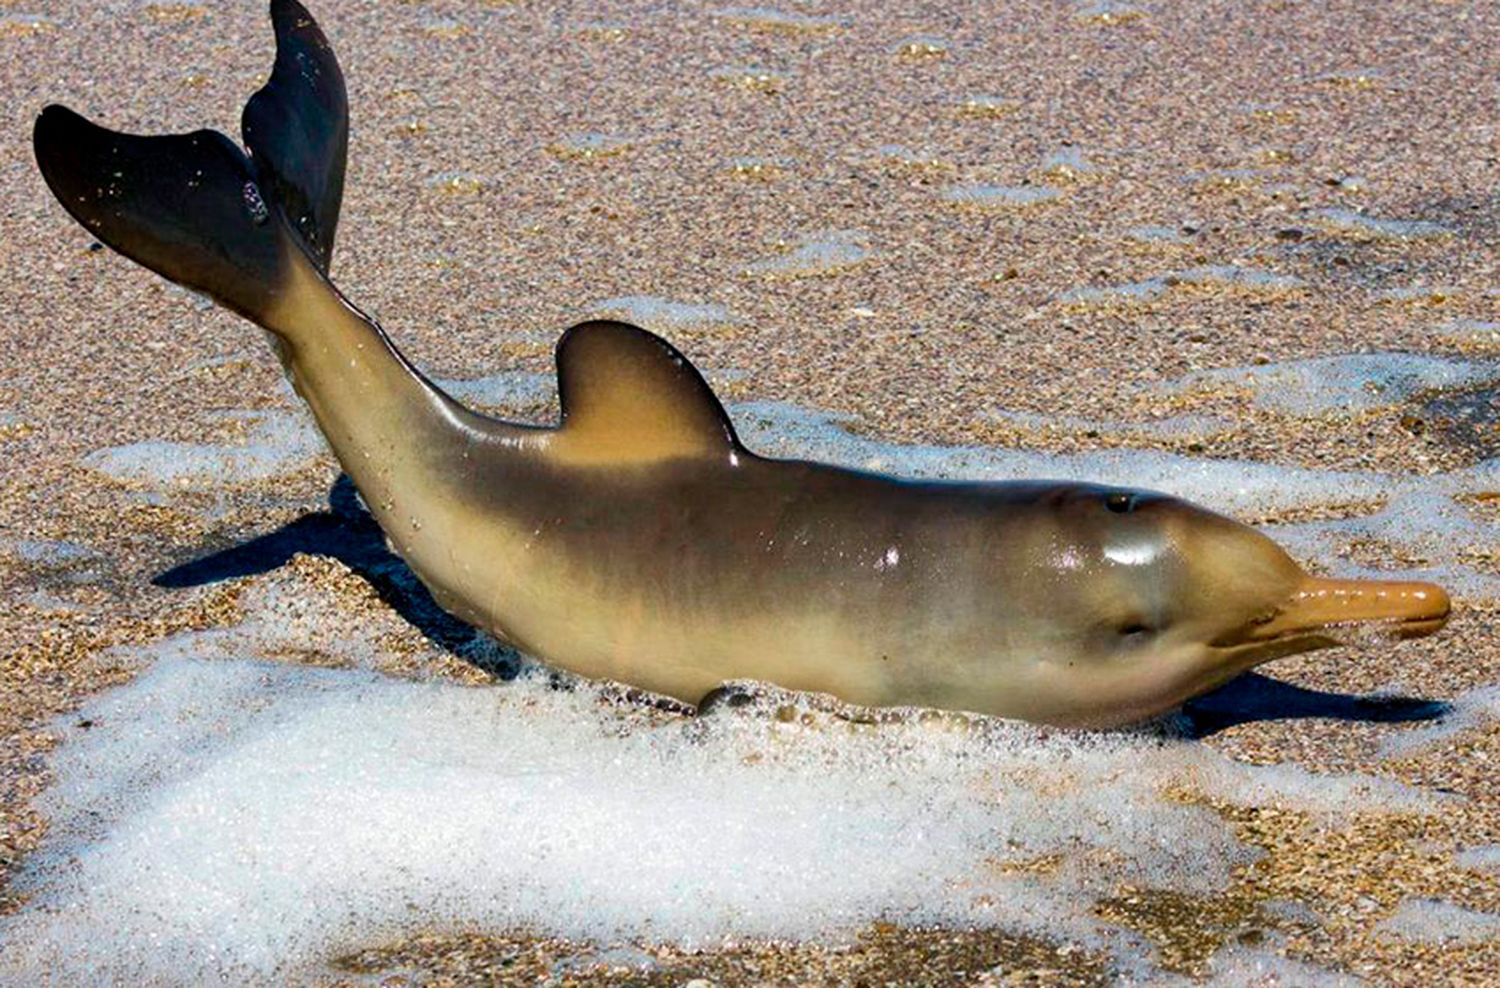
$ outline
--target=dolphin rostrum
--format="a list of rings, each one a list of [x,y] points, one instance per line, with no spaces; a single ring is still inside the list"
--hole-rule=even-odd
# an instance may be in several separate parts
[[[343,186],[348,129],[344,80],[325,37],[297,0],[272,0],[278,50],[272,78],[246,105],[242,128],[249,155],[216,131],[153,138],[113,133],[58,105],[45,108],[34,126],[35,154],[48,185],[65,208],[105,245],[270,330],[289,376],[394,547],[445,608],[539,658],[587,677],[613,679],[693,703],[726,681],[752,678],[872,706],[923,705],[1075,726],[1111,726],[1154,716],[1267,660],[1338,643],[1344,626],[1375,624],[1399,636],[1428,635],[1446,622],[1449,598],[1434,584],[1321,579],[1307,574],[1273,541],[1234,521],[1165,495],[1086,484],[917,482],[814,463],[763,458],[743,447],[721,405],[689,361],[663,339],[621,322],[588,322],[567,330],[556,349],[562,420],[551,428],[502,421],[467,410],[407,363],[380,327],[343,297],[327,277]]]

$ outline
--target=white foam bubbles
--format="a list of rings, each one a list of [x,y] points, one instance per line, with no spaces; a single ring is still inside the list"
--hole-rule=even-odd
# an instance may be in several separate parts
[[[1202,265],[1135,282],[1098,287],[1080,287],[1061,293],[1056,302],[1066,306],[1090,307],[1141,304],[1162,299],[1170,292],[1180,293],[1192,291],[1273,294],[1295,291],[1305,288],[1305,283],[1296,277],[1239,265]],[[1157,227],[1138,227],[1134,236],[1145,242],[1180,242],[1149,231],[1160,231],[1166,229]]]
[[[1400,903],[1392,915],[1383,920],[1377,928],[1382,934],[1403,939],[1432,944],[1469,945],[1500,938],[1500,916],[1466,909],[1453,903],[1432,899],[1409,899]]]
[[[829,15],[813,15],[760,7],[728,7],[711,10],[710,16],[740,28],[786,33],[820,33],[846,27],[852,23],[848,17]]]
[[[1500,379],[1500,365],[1397,352],[1376,352],[1195,372],[1163,387],[1169,393],[1179,393],[1226,385],[1248,390],[1255,405],[1273,411],[1301,415],[1357,412],[1398,404],[1423,391],[1477,385]]]
[[[1040,167],[1043,174],[1059,181],[1076,181],[1095,173],[1099,170],[1084,154],[1080,148],[1073,146],[1064,146],[1049,153],[1043,157]]]
[[[1378,218],[1358,211],[1342,208],[1319,209],[1313,214],[1314,222],[1330,233],[1369,239],[1386,240],[1405,240],[1453,236],[1452,230],[1439,224],[1421,220],[1395,220]]]
[[[1159,419],[1131,421],[1098,420],[1076,416],[1032,413],[1001,409],[989,412],[986,418],[1023,428],[1041,431],[1052,429],[1116,436],[1135,435],[1161,439],[1200,439],[1232,430],[1235,426],[1231,420],[1214,416],[1191,414],[1174,415]]]
[[[598,132],[585,132],[568,135],[547,145],[545,150],[559,158],[581,161],[592,161],[620,156],[634,149],[636,141],[628,136]]]
[[[1362,982],[1351,977],[1288,958],[1264,947],[1248,947],[1236,945],[1225,949],[1212,959],[1208,978],[1200,983],[1205,988],[1352,988]]]
[[[858,231],[835,230],[808,235],[777,245],[779,252],[771,256],[745,265],[742,269],[745,274],[793,278],[836,274],[863,263],[875,256],[866,235]]]
[[[1142,244],[1179,244],[1188,242],[1190,237],[1179,227],[1149,224],[1132,227],[1126,230],[1124,236],[1129,241]]]
[[[1140,954],[1142,945],[1097,921],[1092,906],[1121,884],[1211,894],[1253,855],[1214,812],[1162,795],[1169,788],[1335,815],[1359,809],[1430,809],[1430,800],[1393,782],[1239,764],[1202,745],[1149,733],[1089,737],[988,720],[967,731],[917,718],[857,729],[801,699],[772,691],[756,706],[689,720],[606,702],[597,687],[552,690],[540,676],[486,688],[385,678],[363,668],[313,669],[259,658],[307,642],[309,622],[355,667],[369,658],[370,636],[347,635],[334,598],[310,586],[281,587],[267,577],[243,601],[250,619],[236,628],[185,633],[133,656],[149,666],[131,685],[100,696],[58,728],[65,741],[51,758],[56,783],[41,800],[52,830],[20,880],[30,904],[1,925],[0,980],[195,982],[304,977],[332,957],[402,935],[458,929],[524,930],[591,941],[710,943],[747,936],[821,940],[880,921],[995,925]],[[1049,869],[1010,868],[1053,857]]]
[[[226,480],[242,482],[262,481],[296,471],[311,462],[326,446],[311,418],[303,412],[276,410],[219,413],[212,418],[245,423],[245,433],[241,443],[191,443],[150,440],[98,450],[85,456],[82,463],[117,480],[157,487],[182,486],[221,486]]]
[[[720,304],[683,302],[655,296],[621,296],[600,301],[589,307],[592,313],[625,320],[659,332],[667,332],[732,326],[742,321],[726,307]]]
[[[1483,597],[1500,595],[1500,580],[1476,553],[1495,550],[1500,544],[1500,525],[1477,518],[1451,496],[1466,489],[1464,473],[1404,482],[1392,479],[1389,502],[1373,514],[1301,524],[1274,526],[1267,533],[1305,556],[1333,563],[1333,575],[1349,578],[1389,578],[1397,568],[1407,577],[1433,580],[1453,591]],[[1360,544],[1383,545],[1423,562],[1416,567],[1402,565],[1383,570],[1348,559],[1347,547]]]
[[[1500,343],[1500,322],[1471,319],[1456,319],[1437,326],[1435,332],[1438,337],[1447,342],[1485,346],[1494,346]]]
[[[1212,505],[1219,510],[1252,513],[1335,502],[1379,498],[1389,489],[1390,480],[1378,474],[1293,468],[1245,461],[1203,459],[1150,450],[1106,450],[1075,455],[976,447],[904,446],[854,435],[844,429],[838,416],[781,403],[742,403],[732,408],[737,431],[751,448],[770,455],[805,457],[857,468],[883,471],[915,478],[961,478],[977,480],[1078,480],[1152,489]]]
[[[1441,720],[1428,726],[1413,728],[1388,738],[1381,744],[1380,755],[1387,759],[1408,757],[1437,745],[1466,731],[1480,727],[1500,717],[1500,684],[1471,690],[1453,701],[1451,712]]]
[[[984,210],[1017,209],[1038,205],[1056,200],[1061,196],[1061,191],[1050,186],[1009,186],[981,183],[951,185],[938,193],[942,199],[955,205]]]
[[[0,540],[0,553],[13,556],[21,562],[49,569],[61,569],[96,561],[100,558],[98,553],[87,547],[74,542],[63,540],[33,539],[18,539],[14,540]]]
[[[1500,872],[1500,844],[1492,844],[1467,849],[1454,855],[1454,862],[1460,867],[1477,870],[1483,870]]]

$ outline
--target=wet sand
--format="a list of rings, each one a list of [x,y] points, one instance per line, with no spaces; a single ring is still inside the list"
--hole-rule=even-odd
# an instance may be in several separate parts
[[[548,372],[554,335],[608,299],[646,296],[718,310],[653,318],[701,367],[726,372],[730,400],[781,400],[848,415],[854,433],[907,443],[999,445],[1057,451],[1139,448],[1303,467],[1424,477],[1481,463],[1497,453],[1493,385],[1422,392],[1349,414],[1290,415],[1252,403],[1234,382],[1182,393],[1161,386],[1193,371],[1399,350],[1492,365],[1500,349],[1498,12],[1482,2],[946,5],[908,10],[858,3],[748,12],[660,6],[455,2],[366,5],[327,0],[313,5],[349,77],[355,129],[334,277],[435,378],[475,379],[498,370]],[[48,783],[49,719],[131,674],[99,654],[109,646],[235,622],[241,583],[186,589],[153,586],[158,573],[323,509],[337,470],[327,453],[267,480],[151,487],[85,466],[89,453],[138,441],[232,442],[245,426],[223,411],[297,408],[258,332],[101,249],[53,203],[31,161],[27,137],[35,111],[55,99],[120,129],[155,133],[234,124],[270,63],[271,39],[259,4],[82,3],[0,4],[5,131],[0,176],[7,208],[5,354],[0,380],[0,683],[0,869],[13,874],[47,832],[30,799]],[[1382,925],[1408,900],[1440,899],[1491,916],[1500,911],[1500,877],[1454,855],[1500,841],[1500,726],[1483,718],[1404,759],[1382,756],[1381,745],[1411,725],[1312,718],[1242,723],[1203,740],[1241,760],[1383,776],[1463,798],[1441,814],[1366,815],[1350,828],[1264,806],[1213,805],[1245,843],[1266,850],[1219,894],[1197,899],[1127,887],[1099,900],[1098,915],[1145,936],[1164,970],[1203,975],[1220,950],[1273,936],[1277,953],[1386,984],[1489,983],[1500,976],[1500,941],[1440,942],[1391,936]],[[701,956],[666,951],[647,975],[625,963],[617,979],[640,983],[880,980],[969,983],[997,967],[1044,984],[1108,979],[1106,960],[1062,944],[986,932],[874,929],[853,949],[754,943]],[[1300,686],[1349,695],[1384,689],[1439,700],[1500,683],[1494,593],[1461,595],[1449,631],[1402,647],[1374,644],[1281,662],[1269,673]],[[344,967],[461,981],[534,977],[580,949],[500,929],[485,937],[430,937],[361,954]],[[307,577],[359,607],[389,607],[351,570],[330,564]],[[1493,575],[1500,548],[1493,498],[1476,491],[1469,504],[1490,540],[1473,545],[1476,570]],[[1190,435],[1143,433],[1141,425],[1187,413],[1219,422]],[[1363,560],[1400,572],[1409,563],[1379,544],[1357,547]],[[1271,915],[1270,900],[1314,905],[1315,921]],[[607,977],[583,962],[557,976],[586,982]],[[27,551],[30,542],[65,542],[80,554]]]

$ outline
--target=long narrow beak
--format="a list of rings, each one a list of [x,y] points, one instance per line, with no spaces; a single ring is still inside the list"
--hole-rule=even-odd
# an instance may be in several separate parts
[[[1338,628],[1371,627],[1405,638],[1425,636],[1439,630],[1447,621],[1451,607],[1449,596],[1441,587],[1425,582],[1323,579],[1309,576],[1281,609],[1269,620],[1255,629],[1253,637],[1262,641],[1289,636],[1335,632]]]

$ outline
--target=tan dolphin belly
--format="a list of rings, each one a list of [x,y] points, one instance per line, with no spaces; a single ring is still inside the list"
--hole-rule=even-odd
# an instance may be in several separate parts
[[[873,511],[852,517],[823,475],[808,483],[793,464],[762,462],[726,487],[712,476],[642,477],[640,482],[539,466],[471,489],[491,492],[458,508],[471,523],[447,525],[457,536],[433,541],[443,555],[424,565],[421,552],[407,554],[418,572],[460,584],[434,587],[438,595],[472,605],[464,616],[543,660],[589,678],[619,680],[692,703],[728,679],[762,679],[790,688],[833,693],[858,704],[943,703],[964,694],[971,667],[992,657],[998,642],[983,640],[987,626],[963,588],[974,585],[962,544],[943,546],[929,533],[909,531],[923,519]]]

